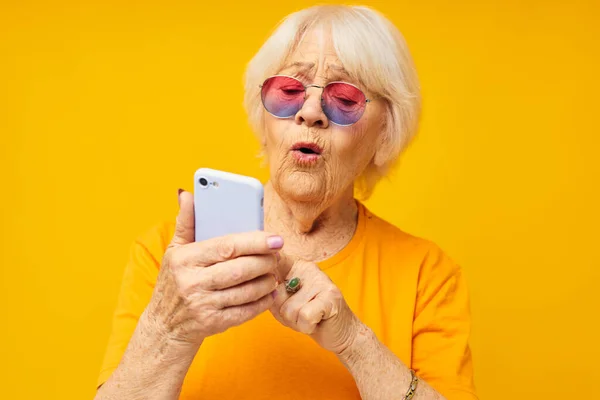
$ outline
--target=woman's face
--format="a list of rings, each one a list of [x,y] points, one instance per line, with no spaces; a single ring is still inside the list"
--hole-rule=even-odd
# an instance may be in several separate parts
[[[296,201],[327,204],[351,187],[356,178],[360,175],[373,159],[378,143],[384,117],[384,107],[381,101],[372,101],[368,103],[362,117],[352,126],[338,126],[328,120],[321,107],[321,99],[322,89],[313,87],[306,90],[306,99],[302,108],[295,116],[287,119],[279,119],[264,111],[265,140],[266,152],[269,160],[271,173],[271,181],[280,196]],[[291,76],[296,78],[306,85],[312,84],[323,86],[332,81],[343,81],[357,85],[369,99],[373,96],[347,76],[335,52],[329,34],[321,29],[307,33],[302,43],[287,61],[284,68],[278,74]],[[304,154],[311,151],[318,154]]]

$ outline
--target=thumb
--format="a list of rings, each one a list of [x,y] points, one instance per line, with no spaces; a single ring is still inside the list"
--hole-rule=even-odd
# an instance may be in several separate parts
[[[180,209],[176,219],[176,225],[174,235],[171,242],[172,246],[184,245],[195,241],[194,203],[192,194],[181,189],[179,189],[178,197]]]

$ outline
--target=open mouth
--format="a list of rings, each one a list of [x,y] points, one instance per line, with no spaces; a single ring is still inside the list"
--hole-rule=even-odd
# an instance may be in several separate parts
[[[319,146],[314,143],[297,143],[292,147],[292,151],[296,151],[302,154],[307,155],[317,155],[315,156],[321,155],[322,150]]]

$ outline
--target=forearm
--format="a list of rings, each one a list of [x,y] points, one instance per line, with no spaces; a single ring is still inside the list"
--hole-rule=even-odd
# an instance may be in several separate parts
[[[163,400],[178,399],[185,376],[198,349],[171,342],[158,332],[146,318],[144,312],[130,341],[120,364],[108,381],[99,388],[95,400],[108,400],[159,399]]]
[[[363,400],[386,400],[395,399],[402,400],[410,386],[412,377],[409,369],[386,347],[381,343],[370,329],[363,325],[355,341],[348,349],[338,356],[340,360],[346,367],[352,375],[358,387]],[[417,390],[412,400],[444,400],[443,396],[436,391],[423,380],[419,380]]]

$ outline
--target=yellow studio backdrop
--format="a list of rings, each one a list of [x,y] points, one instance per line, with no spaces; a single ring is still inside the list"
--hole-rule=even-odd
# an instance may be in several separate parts
[[[73,1],[34,2],[4,0],[0,6],[0,306],[0,399],[91,399],[110,324],[110,320],[131,240],[157,222],[175,217],[177,187],[192,189],[192,174],[198,167],[207,166],[267,179],[267,172],[256,157],[258,147],[247,125],[242,105],[242,76],[245,65],[283,16],[314,3],[306,1],[183,2]],[[598,148],[600,5],[594,1],[401,1],[364,2],[384,12],[404,32],[415,59],[423,87],[424,109],[419,136],[404,157],[401,167],[377,189],[367,206],[406,231],[434,240],[465,268],[470,288],[473,314],[472,340],[478,389],[482,399],[597,399],[600,378],[599,279],[600,174]]]

